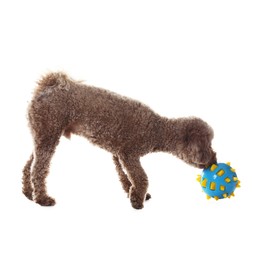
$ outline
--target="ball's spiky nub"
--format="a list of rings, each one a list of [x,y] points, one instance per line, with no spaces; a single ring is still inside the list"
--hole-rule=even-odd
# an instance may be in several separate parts
[[[217,199],[216,200],[225,198],[229,198],[234,195],[234,190],[238,187],[240,187],[240,182],[237,177],[235,169],[233,169],[230,165],[230,163],[218,163],[212,165],[206,169],[205,168],[200,176],[199,174],[197,179],[200,183],[204,192],[207,194],[207,199],[213,198]]]

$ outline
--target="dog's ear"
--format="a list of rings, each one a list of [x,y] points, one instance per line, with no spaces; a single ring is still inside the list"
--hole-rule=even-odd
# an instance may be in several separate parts
[[[193,156],[195,161],[201,163],[207,163],[207,165],[212,165],[210,164],[216,163],[217,159],[216,158],[216,154],[213,150],[211,146],[211,138],[203,137],[205,138],[199,138],[195,136],[193,140],[190,140],[188,147],[188,148],[190,152]]]
[[[192,123],[187,128],[184,137],[184,142],[188,147],[189,145],[192,150],[200,149],[204,150],[205,149],[209,149],[211,146],[211,142],[214,136],[214,134],[213,130],[208,124],[203,121],[199,119],[194,119]]]
[[[200,146],[201,138],[201,136],[196,132],[192,130],[194,129],[186,129],[185,133],[184,131],[183,139],[183,143],[186,147],[190,146],[191,147],[196,146],[194,147],[199,146]]]
[[[190,134],[187,134],[185,138],[185,142],[186,146],[191,152],[196,153],[200,152],[201,148],[204,146],[203,142],[199,136],[198,135],[189,133]]]

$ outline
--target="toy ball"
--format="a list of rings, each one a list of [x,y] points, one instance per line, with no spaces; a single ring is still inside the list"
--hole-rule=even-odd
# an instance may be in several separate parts
[[[207,168],[203,170],[202,174],[198,176],[197,180],[199,181],[203,190],[207,195],[207,199],[213,198],[217,200],[225,198],[229,198],[234,195],[234,190],[238,187],[240,187],[240,182],[238,179],[235,169],[233,169],[230,165],[230,163],[216,163],[218,164],[214,164]]]

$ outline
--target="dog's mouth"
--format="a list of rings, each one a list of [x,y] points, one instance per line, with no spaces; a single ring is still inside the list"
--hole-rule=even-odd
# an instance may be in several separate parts
[[[199,162],[189,161],[188,163],[193,166],[197,168],[204,169],[208,168],[209,167],[213,164],[217,163],[216,155],[215,152],[213,156],[212,156],[211,160],[209,160],[206,164],[205,162],[201,163],[203,162]]]
[[[214,155],[210,161],[206,163],[190,162],[188,163],[195,167],[202,169],[205,169],[209,167],[213,164],[217,163],[216,157],[214,153]]]
[[[208,164],[205,163],[192,161],[187,159],[188,158],[183,158],[179,156],[180,160],[181,159],[188,164],[194,167],[202,169],[207,168]]]
[[[189,162],[189,164],[197,168],[204,169],[204,168],[208,168],[208,164],[199,163]]]
[[[212,164],[217,163],[216,153],[214,152],[212,152],[210,160],[209,158],[201,158],[205,160],[201,160],[197,161],[194,157],[193,160],[190,158],[184,157],[183,154],[178,155],[178,157],[184,161],[188,164],[194,167],[202,169],[205,169],[211,166]]]

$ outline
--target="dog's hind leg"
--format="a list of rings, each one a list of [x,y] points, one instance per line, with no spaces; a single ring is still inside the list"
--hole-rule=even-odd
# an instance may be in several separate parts
[[[56,146],[58,145],[61,134],[53,132],[48,135],[43,134],[43,136],[37,138],[35,147],[34,156],[34,163],[32,171],[32,181],[34,192],[34,198],[35,202],[43,206],[51,206],[55,205],[55,200],[47,195],[46,182],[46,178],[49,172],[49,168],[51,159],[55,151]]]
[[[128,177],[131,183],[131,186],[129,191],[130,199],[132,205],[135,209],[139,209],[143,208],[143,203],[146,197],[148,185],[148,178],[141,165],[140,160],[139,158],[135,158],[129,157],[127,156],[122,159],[122,162],[128,174]],[[149,196],[148,200],[150,198],[150,194]]]
[[[23,172],[23,176],[22,180],[23,184],[23,192],[26,197],[31,200],[33,199],[33,189],[31,181],[31,167],[33,160],[33,154],[32,154],[24,167]]]

